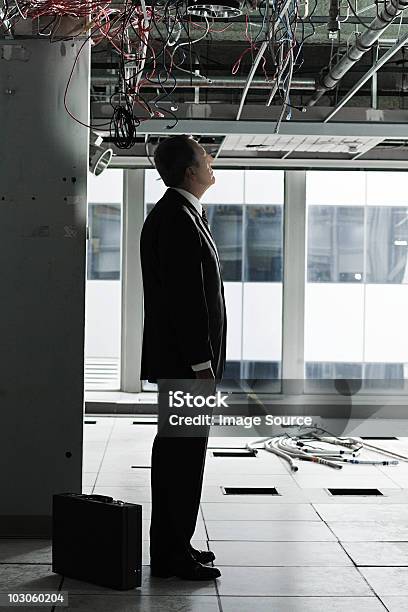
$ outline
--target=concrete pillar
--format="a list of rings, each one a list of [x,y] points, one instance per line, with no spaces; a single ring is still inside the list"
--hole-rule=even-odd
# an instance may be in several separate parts
[[[50,43],[49,39],[19,38],[0,41],[0,110],[1,124],[0,147],[0,342],[0,535],[18,535],[45,536],[50,533],[52,494],[65,491],[81,492],[83,407],[86,235],[86,198],[88,155],[88,130],[74,121],[64,109],[64,93],[72,67],[83,40]],[[89,118],[89,44],[85,43],[75,68],[68,95],[68,107],[73,114],[86,124]]]

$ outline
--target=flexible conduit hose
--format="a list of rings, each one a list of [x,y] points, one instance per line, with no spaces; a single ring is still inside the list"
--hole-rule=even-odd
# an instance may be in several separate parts
[[[360,448],[364,448],[371,451],[398,459],[399,460],[408,462],[408,457],[398,453],[367,443],[360,438],[348,438],[348,440],[353,440],[361,445]],[[398,461],[385,462],[378,462],[378,464],[382,464],[387,465],[389,464],[394,465],[398,464]],[[327,437],[323,439],[327,442]],[[329,441],[332,443],[336,443],[338,442],[333,442]],[[322,439],[320,436],[318,439]]]
[[[253,451],[261,444],[261,448],[282,458],[288,463],[291,471],[296,472],[298,467],[294,460],[315,462],[336,469],[342,469],[342,464],[369,465],[396,465],[400,462],[396,458],[408,461],[408,457],[365,443],[361,438],[348,437],[342,438],[330,435],[325,435],[317,430],[298,436],[281,435],[270,438],[263,438],[247,444],[246,448]],[[395,458],[391,460],[365,460],[357,458],[362,448]],[[315,445],[320,442],[338,448],[324,448]]]
[[[332,461],[321,456],[323,454],[327,454],[319,449],[315,449],[313,453],[309,453],[297,446],[296,439],[285,437],[279,437],[271,440],[272,444],[275,448],[283,449],[290,455],[301,460],[309,461],[322,464],[335,469],[341,469],[342,466]]]
[[[255,450],[257,444],[263,443],[262,449],[263,448],[267,451],[272,453],[286,460],[289,464],[291,470],[295,472],[298,471],[298,467],[293,460],[291,456],[287,453],[275,447],[273,443],[275,439],[273,438],[263,438],[252,443],[248,443],[245,447],[249,450]]]

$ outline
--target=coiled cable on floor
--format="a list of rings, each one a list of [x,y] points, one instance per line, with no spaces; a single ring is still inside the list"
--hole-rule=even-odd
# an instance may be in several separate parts
[[[341,469],[342,466],[327,458],[321,455],[326,455],[325,451],[322,452],[320,449],[314,449],[313,452],[308,452],[297,445],[296,438],[293,438],[282,436],[269,440],[271,441],[265,443],[265,449],[267,450],[271,449],[272,452],[277,449],[282,450],[290,456],[301,460],[315,462],[336,469]]]
[[[408,461],[408,457],[403,456],[370,444],[366,444],[360,437],[349,437],[341,438],[333,435],[320,428],[316,427],[302,434],[295,436],[287,434],[270,438],[262,438],[247,444],[246,449],[253,451],[259,447],[284,459],[294,473],[299,470],[295,460],[314,462],[335,469],[342,469],[342,464],[365,465],[396,465],[400,462],[396,458]],[[359,453],[363,449],[392,457],[392,460],[359,459]],[[323,448],[321,444],[327,445]]]

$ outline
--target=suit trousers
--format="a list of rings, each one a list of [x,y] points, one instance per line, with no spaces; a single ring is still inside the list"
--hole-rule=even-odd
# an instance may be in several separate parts
[[[151,475],[152,509],[150,531],[150,555],[152,562],[157,563],[192,561],[190,541],[195,531],[199,509],[208,439],[209,427],[177,430],[177,435],[173,434],[174,428],[168,426],[169,413],[174,411],[169,408],[168,391],[178,389],[177,380],[158,381],[158,392],[159,429],[152,446]]]

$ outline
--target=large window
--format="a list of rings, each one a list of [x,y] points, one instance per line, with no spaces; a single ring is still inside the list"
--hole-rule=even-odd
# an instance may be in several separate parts
[[[308,281],[319,283],[348,283],[363,282],[364,254],[363,250],[364,238],[364,207],[317,205],[308,207]]]
[[[121,317],[121,225],[122,213],[123,169],[108,169],[98,177],[89,174],[88,187],[88,243],[86,297],[85,356],[85,390],[114,390],[120,388]]]
[[[286,172],[288,211],[294,213],[287,217],[285,269],[283,263],[284,195],[284,172],[269,170],[215,170],[216,183],[203,197],[212,232],[219,251],[227,305],[228,321],[226,379],[249,379],[261,391],[281,392],[283,371],[295,378],[305,378],[305,393],[336,392],[336,380],[350,379],[354,389],[382,394],[407,392],[408,364],[408,194],[405,173],[389,172],[333,171]],[[89,230],[86,305],[86,389],[120,389],[121,320],[121,246],[123,170],[109,169],[99,177],[90,176],[88,215]],[[145,175],[145,215],[149,212],[166,190],[155,170],[146,170]],[[287,280],[285,332],[282,328],[284,270]],[[305,278],[305,294],[293,290],[301,284],[302,270]],[[302,232],[306,235],[306,258],[304,263]],[[299,239],[299,244],[293,244],[293,235]],[[306,176],[306,196],[302,195]],[[286,362],[282,367],[283,346]],[[132,199],[127,205],[136,205]]]
[[[208,220],[219,254],[223,278],[225,282],[242,281],[242,263],[243,241],[242,229],[243,209],[242,205],[216,205],[208,207]]]
[[[281,388],[282,323],[283,239],[283,215],[284,173],[280,171],[260,170],[217,170],[215,174],[217,183],[203,195],[202,203],[206,208],[211,230],[217,245],[225,288],[228,323],[226,379],[245,379],[258,380],[263,389],[279,392]],[[155,170],[147,170],[146,174],[145,197],[147,214],[164,192],[165,188]]]
[[[316,172],[307,172],[307,211],[308,217],[307,278],[305,312],[305,374],[309,382],[305,388],[310,391],[320,388],[330,390],[336,378],[361,379],[362,390],[402,391],[408,371],[408,268],[408,196],[405,174],[380,172]]]
[[[245,224],[245,240],[246,250],[244,276],[245,281],[277,282],[282,283],[282,264],[283,260],[282,253],[283,209],[283,203],[272,205],[258,205],[254,204],[246,207]]]
[[[89,232],[87,276],[88,280],[120,280],[121,228],[121,204],[96,203],[91,202],[88,208],[88,224]]]

